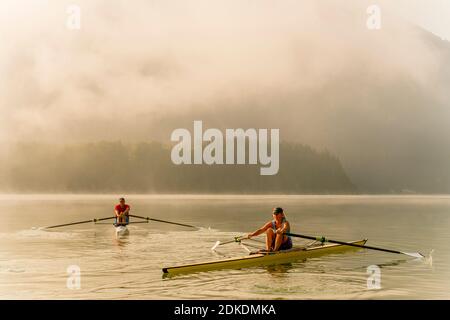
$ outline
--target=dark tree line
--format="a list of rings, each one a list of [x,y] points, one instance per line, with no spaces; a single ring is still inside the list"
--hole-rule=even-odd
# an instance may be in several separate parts
[[[296,144],[280,143],[280,167],[277,176],[260,176],[260,165],[174,165],[170,159],[171,147],[156,142],[148,143],[127,144],[119,142],[99,142],[97,143],[75,144],[61,146],[37,143],[17,144],[3,162],[2,190],[17,192],[69,192],[106,193],[110,192],[131,193],[232,193],[311,194],[326,194],[355,193],[356,189],[347,176],[337,158],[326,152],[318,152],[307,146]]]

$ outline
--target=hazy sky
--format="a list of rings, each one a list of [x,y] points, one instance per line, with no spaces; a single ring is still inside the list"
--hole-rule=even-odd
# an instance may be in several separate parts
[[[280,128],[281,139],[307,144],[315,148],[326,148],[341,159],[346,169],[352,168],[354,176],[366,177],[370,168],[375,176],[385,181],[394,172],[403,171],[404,177],[409,177],[411,172],[422,172],[426,178],[432,175],[422,168],[435,159],[433,176],[439,179],[443,167],[448,168],[450,149],[450,91],[450,42],[437,39],[406,21],[412,21],[443,38],[450,38],[450,1],[444,0],[201,0],[9,0],[0,2],[0,108],[2,118],[0,141],[54,141],[63,143],[108,140],[137,141],[168,140],[173,129],[192,125],[192,120],[203,120],[205,127],[230,128]],[[82,11],[81,30],[69,30],[66,26],[68,4],[78,4]],[[373,4],[381,5],[382,28],[376,31],[367,29],[367,7]],[[381,178],[380,169],[387,168]]]
[[[391,0],[382,2],[384,6],[392,6],[398,14],[405,18],[410,20],[423,27],[444,39],[450,41],[450,1],[446,0]],[[377,0],[372,2],[377,3]]]
[[[258,0],[203,1],[153,0],[153,1],[134,0],[134,2],[115,0],[9,0],[0,2],[0,109],[4,118],[3,126],[0,127],[0,139],[117,139],[158,137],[158,127],[151,127],[153,122],[167,115],[181,119],[186,109],[211,111],[224,105],[238,105],[247,101],[247,105],[259,105],[270,101],[270,96],[288,97],[291,92],[318,90],[335,75],[345,70],[350,73],[356,62],[378,73],[385,68],[390,72],[396,69],[411,69],[409,72],[414,79],[425,84],[434,76],[439,64],[433,54],[417,37],[405,37],[399,28],[387,28],[376,38],[365,28],[366,8],[377,1],[324,0],[286,1]],[[378,0],[383,14],[393,8],[402,16],[422,23],[436,32],[444,32],[446,24],[450,23],[449,1]],[[82,11],[82,27],[80,31],[71,31],[65,27],[67,4],[79,4]],[[117,119],[121,117],[128,130],[110,130]],[[305,110],[309,122],[322,121],[315,116],[318,111]],[[309,144],[308,134],[316,140],[317,132],[302,132]],[[388,49],[386,52],[375,52],[367,47],[377,43],[376,50]],[[378,53],[382,53],[392,61],[382,61]],[[277,104],[288,105],[288,102],[272,101]],[[402,39],[392,41],[394,36]]]

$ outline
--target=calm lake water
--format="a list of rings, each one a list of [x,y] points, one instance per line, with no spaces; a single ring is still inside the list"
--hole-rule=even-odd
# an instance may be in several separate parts
[[[130,235],[118,240],[111,225],[84,224],[47,231],[32,229],[36,227],[109,216],[118,197],[102,195],[77,196],[43,195],[35,196],[3,195],[0,230],[0,298],[5,299],[434,299],[450,299],[450,196],[128,196],[127,200],[131,205],[133,214],[197,225],[202,228],[195,230],[155,222],[130,225]],[[164,278],[160,268],[174,265],[215,259],[219,256],[241,256],[247,253],[237,244],[223,245],[217,254],[209,250],[216,240],[224,241],[256,229],[271,218],[271,209],[276,206],[284,206],[293,232],[344,240],[369,239],[367,244],[407,251],[419,251],[427,255],[434,248],[432,263],[429,259],[420,261],[404,256],[368,250],[359,250],[300,261],[285,265],[258,267],[236,270],[215,271]],[[371,265],[379,265],[381,272],[381,289],[367,289],[368,269]],[[67,289],[67,268],[71,265],[80,266],[80,289]],[[309,241],[294,239],[294,244],[301,244]]]

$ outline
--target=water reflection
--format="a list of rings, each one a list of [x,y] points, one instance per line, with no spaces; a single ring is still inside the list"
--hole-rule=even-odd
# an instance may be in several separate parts
[[[389,262],[377,264],[377,266],[381,268],[385,267],[398,266],[401,264],[407,263],[409,261],[406,259],[400,259]]]
[[[285,277],[286,277],[289,271],[295,268],[293,264],[294,263],[286,263],[284,264],[278,264],[265,266],[263,267],[268,273],[270,275],[276,278]],[[306,261],[306,259],[305,259],[301,261]]]
[[[114,236],[113,238],[113,242],[115,246],[119,248],[124,249],[128,246],[130,242],[129,239],[129,235],[123,235],[121,236]]]

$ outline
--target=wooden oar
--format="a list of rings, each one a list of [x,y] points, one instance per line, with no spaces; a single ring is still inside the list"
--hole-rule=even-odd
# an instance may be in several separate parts
[[[168,221],[166,220],[162,220],[154,218],[140,216],[132,215],[131,214],[128,216],[143,219],[149,221],[153,221],[170,224],[176,225],[193,228],[198,229],[198,227],[186,224],[179,223],[175,222]]]
[[[326,242],[333,243],[350,246],[357,247],[374,250],[398,254],[402,254],[417,258],[423,258],[426,257],[422,254],[418,252],[405,252],[394,250],[376,247],[364,245],[360,245],[346,242],[342,241],[327,239],[324,237],[316,237],[305,235],[290,233],[285,233],[285,235],[295,237],[314,240],[322,242]]]
[[[74,225],[87,223],[100,221],[112,219],[114,219],[117,217],[108,217],[106,218],[95,218],[90,220],[86,220],[82,221],[69,223],[57,225],[52,226],[44,227],[44,229],[48,229],[60,227],[69,226]]]

